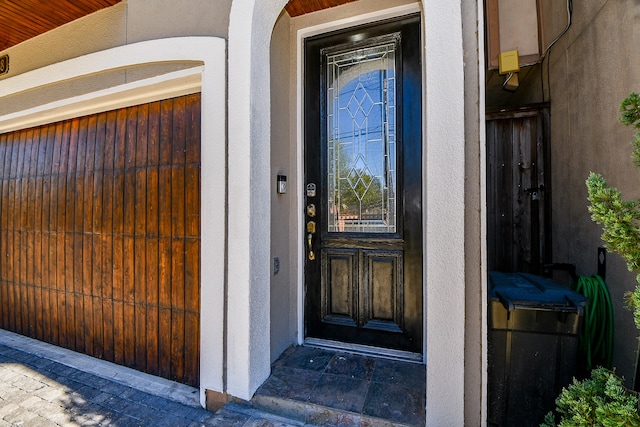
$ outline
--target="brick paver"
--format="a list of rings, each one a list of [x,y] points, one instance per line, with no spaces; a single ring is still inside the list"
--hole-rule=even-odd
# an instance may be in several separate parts
[[[0,427],[9,426],[51,427],[60,426],[118,426],[127,427],[140,426],[173,427],[186,426],[190,427],[205,426],[242,426],[246,427],[261,426],[288,427],[300,424],[272,416],[240,405],[228,405],[216,413],[205,410],[196,404],[188,405],[71,367],[43,356],[0,344]]]

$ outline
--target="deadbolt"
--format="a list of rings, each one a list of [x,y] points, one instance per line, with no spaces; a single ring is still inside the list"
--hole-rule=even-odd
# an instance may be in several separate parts
[[[307,207],[307,215],[312,218],[316,216],[316,209],[315,204],[309,204]]]
[[[316,222],[314,221],[308,221],[307,226],[307,232],[311,234],[317,233],[316,232]]]

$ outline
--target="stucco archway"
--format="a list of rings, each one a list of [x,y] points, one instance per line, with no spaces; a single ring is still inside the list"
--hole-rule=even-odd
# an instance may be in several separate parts
[[[460,425],[464,424],[465,348],[465,267],[464,248],[465,110],[462,12],[460,3],[423,0],[425,100],[424,158],[425,178],[423,187],[426,210],[424,219],[425,239],[425,315],[427,375],[427,425]],[[247,400],[269,374],[269,294],[270,258],[269,233],[271,185],[269,153],[270,147],[269,41],[272,29],[287,0],[234,0],[231,9],[229,35],[229,123],[228,180],[228,251],[226,379],[228,393]]]
[[[201,129],[202,183],[201,205],[201,221],[209,226],[201,228],[202,253],[208,255],[201,271],[201,300],[208,302],[202,306],[201,321],[202,325],[222,325],[224,304],[224,223],[219,219],[225,216],[224,205],[218,202],[225,195],[224,177],[225,163],[220,153],[224,151],[226,106],[223,95],[226,76],[224,65],[225,44],[223,39],[212,37],[186,37],[152,40],[115,47],[63,61],[17,75],[0,83],[0,98],[56,85],[89,76],[100,76],[111,71],[162,63],[181,62],[199,63],[203,65],[130,82],[76,96],[62,97],[55,101],[0,116],[0,133],[12,131],[96,113],[170,98],[182,95],[201,92],[201,115],[214,119],[203,121]],[[200,377],[201,401],[204,405],[204,389],[222,389],[223,365],[223,331],[221,327],[202,329],[200,342],[201,348]]]

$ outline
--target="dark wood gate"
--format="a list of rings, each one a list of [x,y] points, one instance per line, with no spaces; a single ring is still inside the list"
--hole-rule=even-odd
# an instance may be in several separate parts
[[[0,326],[5,329],[153,374],[196,386],[199,382],[200,226],[200,95],[196,94],[127,108],[0,135]]]
[[[489,270],[509,272],[519,271],[524,272],[539,273],[541,264],[549,262],[551,257],[549,241],[550,235],[550,182],[548,170],[549,161],[548,152],[548,109],[541,107],[526,110],[488,114],[486,122],[487,136],[487,208],[488,233],[487,237]]]

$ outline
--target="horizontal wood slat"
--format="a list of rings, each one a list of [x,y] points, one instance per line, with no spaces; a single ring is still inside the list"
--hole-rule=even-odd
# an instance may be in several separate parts
[[[290,16],[294,17],[313,12],[337,6],[355,1],[357,0],[290,0],[285,7],[285,9]]]
[[[200,234],[200,96],[196,94],[0,135],[0,327],[153,374],[196,386],[199,380]]]
[[[0,26],[2,30],[0,38],[0,51],[39,35],[65,24],[102,9],[118,4],[121,0],[11,0],[0,0]]]

